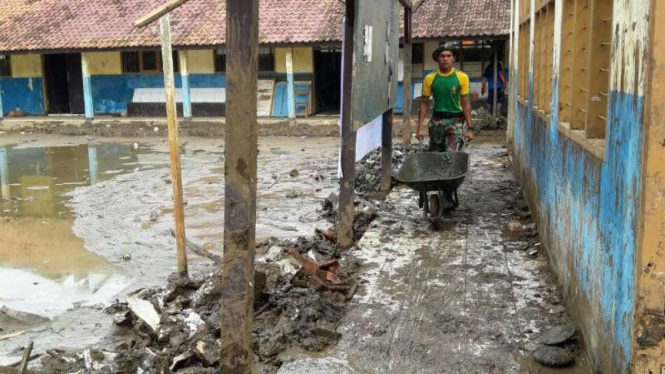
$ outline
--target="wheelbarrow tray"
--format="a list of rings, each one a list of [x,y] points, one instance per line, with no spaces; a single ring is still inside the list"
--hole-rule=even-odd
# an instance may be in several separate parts
[[[452,192],[456,191],[463,182],[468,172],[469,162],[469,155],[464,152],[424,152],[409,155],[398,171],[397,179],[415,190],[420,192],[437,191]]]

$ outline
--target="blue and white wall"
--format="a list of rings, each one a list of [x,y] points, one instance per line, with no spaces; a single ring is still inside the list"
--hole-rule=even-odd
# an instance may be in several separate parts
[[[517,84],[511,85],[508,141],[512,148],[516,173],[539,223],[539,229],[579,327],[582,332],[595,371],[606,373],[631,373],[636,352],[635,333],[635,317],[638,262],[638,240],[642,186],[645,98],[645,85],[648,73],[647,65],[649,53],[650,0],[614,0],[614,6],[610,88],[606,139],[585,139],[584,131],[569,130],[559,122],[559,72],[566,67],[560,66],[561,44],[562,0],[555,0],[555,17],[551,117],[535,111],[529,103],[533,101],[534,22],[531,22],[529,66],[519,66],[519,1],[513,1],[513,32],[511,76],[516,77],[521,69],[528,69],[529,93],[527,98],[518,98]],[[530,13],[533,21],[535,4],[532,0]]]
[[[39,115],[45,113],[44,104],[44,98],[43,73],[41,56],[36,54],[27,54],[25,55],[15,55],[11,56],[11,77],[0,77],[0,95],[2,102],[2,114],[6,116],[9,112],[18,108],[26,113]]]

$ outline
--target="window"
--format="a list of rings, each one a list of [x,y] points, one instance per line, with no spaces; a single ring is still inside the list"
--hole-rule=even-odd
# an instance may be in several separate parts
[[[424,60],[424,44],[422,43],[414,43],[416,44],[412,44],[412,64],[423,64]]]
[[[226,70],[226,53],[225,48],[222,48],[215,51],[215,71],[218,72],[225,72]]]
[[[553,46],[554,18],[554,2],[549,2],[541,7],[535,14],[534,53],[533,86],[533,106],[537,108],[546,114],[550,114],[551,109],[552,89]]]
[[[10,77],[11,75],[11,63],[10,56],[8,55],[0,55],[0,77]]]
[[[274,52],[272,48],[259,48],[258,63],[258,71],[263,72],[273,72],[275,69],[275,61]]]
[[[599,0],[577,1],[568,0],[564,2],[564,20],[562,26],[562,44],[560,82],[560,98],[559,107],[561,121],[569,121],[571,129],[584,130],[587,138],[595,139],[599,138],[604,139],[607,125],[608,94],[609,88],[609,68],[612,37],[612,24],[613,0]]]
[[[124,73],[158,73],[163,71],[161,52],[157,51],[131,51],[131,52],[122,52],[122,65]],[[176,51],[173,51],[173,58],[174,70],[175,72],[179,71],[179,59]]]

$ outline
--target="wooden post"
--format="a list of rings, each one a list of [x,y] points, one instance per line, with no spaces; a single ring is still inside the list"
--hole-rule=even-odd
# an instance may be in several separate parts
[[[89,173],[90,185],[96,185],[98,181],[98,161],[97,150],[95,146],[88,146],[88,167]]]
[[[411,121],[412,103],[412,94],[411,90],[412,80],[412,26],[412,12],[411,8],[405,8],[404,15],[404,58],[403,81],[403,90],[402,137],[402,141],[405,146],[407,146],[411,143],[412,129]]]
[[[4,148],[0,148],[0,197],[5,200],[9,201],[11,198],[9,182],[8,167],[8,159],[7,148],[2,147]]]
[[[341,132],[342,138],[341,161],[342,176],[340,184],[339,212],[338,245],[343,248],[349,248],[353,243],[353,226],[354,204],[356,136],[353,126],[351,115],[352,107],[352,80],[353,58],[354,22],[355,14],[355,0],[347,0],[343,42],[342,81],[343,81],[342,100]]]
[[[496,41],[492,41],[493,55],[493,100],[492,115],[495,121],[497,117],[497,102],[498,102],[497,98],[498,74],[498,59],[497,52]]]
[[[254,291],[254,265],[256,206],[257,152],[257,102],[258,18],[259,0],[226,0],[227,97],[226,114],[225,170],[224,251],[222,270],[221,307],[221,374],[251,374],[253,360],[252,335]]]
[[[1,122],[4,118],[4,112],[2,100],[3,95],[2,94],[2,85],[0,82],[0,120]]]
[[[287,86],[288,113],[288,117],[291,124],[295,123],[296,119],[295,96],[294,80],[293,71],[293,48],[287,48],[286,55]]]
[[[192,106],[191,97],[190,82],[188,69],[189,55],[187,50],[178,51],[181,80],[182,89],[183,107],[183,117],[187,120],[191,120],[192,116]]]
[[[91,81],[91,77],[87,55],[87,53],[81,53],[82,80],[84,97],[84,104],[85,114],[86,120],[90,120],[94,119],[94,109],[92,93]]]
[[[383,113],[382,122],[382,153],[381,166],[382,170],[380,190],[383,192],[389,192],[392,182],[392,143],[393,121],[393,109],[390,109]]]
[[[166,3],[156,8],[146,15],[135,21],[134,24],[135,27],[143,27],[151,23],[184,4],[190,0],[171,0]]]
[[[171,42],[170,17],[166,14],[160,18],[160,28],[164,77],[164,84],[166,95],[166,107],[168,134],[170,153],[170,163],[172,176],[173,196],[177,253],[178,273],[182,276],[187,276],[187,262],[183,197],[178,132],[177,113],[175,97],[175,88],[173,58]]]

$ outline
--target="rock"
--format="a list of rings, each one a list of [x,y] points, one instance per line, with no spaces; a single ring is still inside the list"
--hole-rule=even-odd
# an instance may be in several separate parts
[[[216,273],[211,277],[192,295],[191,300],[194,307],[198,308],[202,306],[209,305],[219,300],[221,296],[221,273]]]
[[[296,169],[294,169],[290,171],[289,175],[293,178],[295,178],[299,176],[299,171]]]
[[[209,337],[206,339],[197,341],[195,351],[198,356],[205,366],[211,367],[216,366],[220,359],[221,353],[221,349],[219,345],[214,339]]]
[[[113,321],[115,325],[122,326],[127,326],[131,325],[132,320],[131,313],[128,311],[124,311],[126,312],[122,312],[114,314]]]
[[[295,190],[290,190],[286,195],[287,198],[292,199],[299,197],[301,195]]]
[[[557,347],[542,345],[534,352],[533,356],[536,361],[541,364],[545,366],[552,367],[562,367],[567,366],[573,363],[575,358],[571,352],[565,349]]]
[[[560,345],[567,342],[573,337],[576,332],[574,328],[571,324],[567,324],[560,326],[556,327],[544,333],[541,337],[541,342],[546,345],[553,346]]]
[[[145,322],[153,331],[157,331],[160,325],[160,317],[154,307],[151,303],[147,301],[134,296],[132,296],[127,299],[129,309],[133,312],[136,317]]]
[[[159,216],[159,212],[157,210],[153,210],[155,211],[150,212],[150,221],[155,222],[158,220]]]
[[[282,257],[283,259],[283,248],[279,246],[272,246],[264,257],[267,262],[274,262],[279,261]]]
[[[131,255],[130,253],[127,253],[123,254],[122,259],[126,261],[132,260],[131,259]]]
[[[525,225],[517,221],[511,221],[508,226],[509,230],[512,232],[524,232],[526,229]]]

